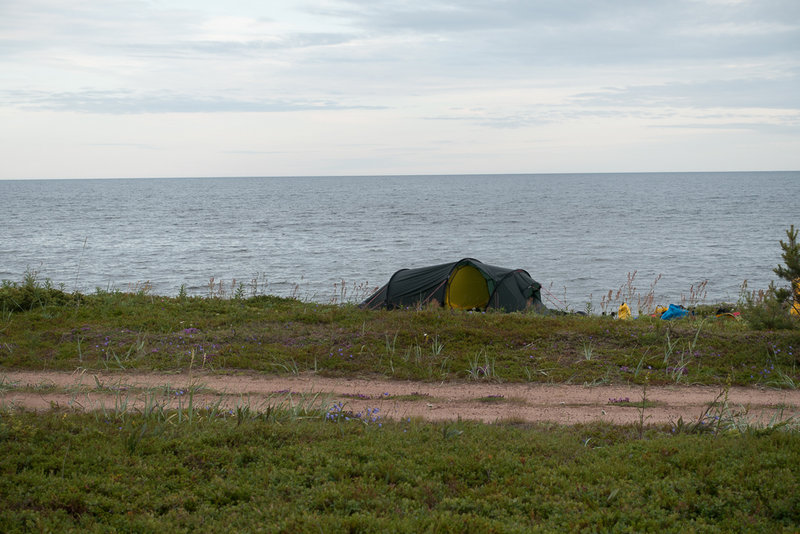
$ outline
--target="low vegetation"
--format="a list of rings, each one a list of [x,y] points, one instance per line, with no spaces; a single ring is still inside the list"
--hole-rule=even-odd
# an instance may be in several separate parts
[[[780,427],[699,431],[691,426],[640,429],[599,424],[573,426],[469,423],[464,421],[434,424],[417,420],[383,421],[374,413],[355,416],[336,404],[320,412],[318,405],[288,413],[285,407],[255,413],[243,407],[235,411],[162,412],[156,409],[137,414],[0,411],[0,495],[0,529],[4,532],[53,531],[99,531],[162,532],[166,531],[363,532],[482,532],[623,531],[792,532],[800,522],[800,434]]]
[[[715,307],[698,307],[694,316],[676,321],[664,321],[648,316],[626,321],[600,316],[455,312],[439,308],[397,311],[367,311],[350,304],[327,305],[265,295],[238,298],[153,296],[143,291],[132,293],[98,291],[88,295],[66,293],[32,277],[20,284],[5,283],[0,289],[0,368],[24,369],[129,371],[133,370],[234,372],[244,370],[275,374],[317,373],[327,376],[378,376],[393,379],[433,381],[449,380],[582,383],[667,383],[722,385],[728,378],[736,385],[787,387],[800,382],[800,335],[797,318],[784,314],[792,328],[776,330],[755,329],[746,321],[714,316]]]
[[[194,407],[190,390],[175,408],[153,401],[134,411],[119,402],[114,410],[25,412],[0,402],[0,531],[132,531],[401,532],[704,531],[795,532],[800,521],[800,426],[792,414],[757,423],[727,406],[727,391],[733,384],[796,389],[800,381],[800,331],[797,318],[788,313],[786,292],[745,293],[739,306],[743,319],[715,315],[716,307],[696,307],[691,317],[668,322],[647,316],[625,321],[598,315],[454,312],[438,308],[396,311],[365,311],[351,304],[322,304],[236,291],[225,297],[155,296],[144,287],[132,292],[68,293],[30,272],[21,283],[4,281],[0,287],[0,395],[15,388],[4,380],[3,370],[97,370],[124,374],[132,371],[303,374],[427,381],[549,382],[594,385],[628,383],[642,385],[642,398],[610,398],[608,404],[640,410],[639,423],[631,426],[524,424],[510,419],[493,424],[383,420],[376,409],[354,414],[346,405],[316,396],[293,401],[277,400],[265,406]],[[647,425],[647,387],[659,384],[703,384],[719,386],[722,393],[697,420]],[[515,399],[489,395],[478,400],[487,403],[514,403]]]

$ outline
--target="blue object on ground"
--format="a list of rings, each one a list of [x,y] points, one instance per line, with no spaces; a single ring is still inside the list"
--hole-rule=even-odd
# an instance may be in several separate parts
[[[667,310],[661,315],[661,319],[664,320],[675,319],[684,317],[690,314],[689,310],[686,309],[674,304],[670,304]]]

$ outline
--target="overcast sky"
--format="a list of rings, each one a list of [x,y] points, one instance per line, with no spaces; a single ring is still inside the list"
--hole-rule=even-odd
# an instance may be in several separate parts
[[[37,178],[595,172],[670,171],[800,170],[800,0],[391,0],[0,0],[0,179]]]

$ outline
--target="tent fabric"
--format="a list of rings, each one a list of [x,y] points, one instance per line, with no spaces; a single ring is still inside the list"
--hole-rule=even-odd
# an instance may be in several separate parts
[[[433,304],[455,309],[495,309],[509,311],[521,311],[531,307],[538,311],[545,311],[540,294],[541,285],[531,278],[527,272],[521,269],[512,269],[488,265],[472,258],[465,258],[461,261],[411,269],[402,269],[394,273],[388,282],[362,303],[362,307],[374,309],[383,307],[391,309]]]

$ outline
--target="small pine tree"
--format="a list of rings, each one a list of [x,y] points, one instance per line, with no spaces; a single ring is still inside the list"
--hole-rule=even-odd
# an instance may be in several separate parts
[[[783,251],[782,256],[785,266],[779,266],[773,270],[776,275],[790,283],[790,289],[782,288],[774,289],[774,293],[779,301],[784,302],[793,298],[800,290],[800,243],[797,242],[798,232],[792,224],[790,229],[786,231],[788,242],[780,241],[780,244]]]
[[[748,293],[744,284],[743,293],[744,301],[741,309],[743,317],[752,328],[761,330],[768,329],[789,329],[797,327],[799,323],[788,311],[794,304],[793,299],[800,299],[798,295],[800,291],[800,244],[797,240],[798,232],[793,225],[786,232],[789,242],[779,241],[783,252],[782,257],[785,264],[773,269],[774,273],[781,278],[790,282],[790,289],[776,287],[775,283],[771,282],[767,291],[758,294],[754,292]]]

